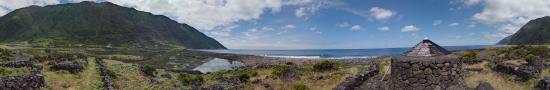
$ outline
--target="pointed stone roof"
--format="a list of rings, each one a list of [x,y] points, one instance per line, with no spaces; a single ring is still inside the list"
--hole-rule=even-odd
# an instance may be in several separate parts
[[[419,43],[413,47],[408,51],[403,54],[404,56],[421,57],[427,57],[438,56],[450,54],[450,52],[438,45],[426,38]]]

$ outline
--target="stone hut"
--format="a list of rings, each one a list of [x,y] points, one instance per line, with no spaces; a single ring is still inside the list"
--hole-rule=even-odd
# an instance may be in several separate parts
[[[450,54],[450,52],[433,42],[426,38],[423,40],[408,51],[403,54],[404,56],[419,57],[427,57],[440,56]]]
[[[390,83],[392,90],[454,90],[462,88],[463,82],[462,66],[461,62],[459,58],[447,56],[450,52],[431,41],[427,39],[424,39],[414,47],[409,50],[399,57],[392,58],[391,62],[391,66]]]

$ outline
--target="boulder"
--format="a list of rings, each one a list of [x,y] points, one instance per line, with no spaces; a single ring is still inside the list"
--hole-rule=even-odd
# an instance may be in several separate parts
[[[534,90],[550,90],[550,77],[545,77],[544,79],[540,80],[538,84],[536,85]]]
[[[533,67],[539,71],[544,69],[545,67],[544,62],[540,57],[539,59],[538,57],[534,59],[529,61],[528,64],[528,65]]]
[[[477,90],[494,90],[494,88],[490,85],[492,84],[482,81],[484,82],[479,83],[479,85],[474,89]]]
[[[530,79],[537,78],[540,72],[535,68],[536,67],[523,65],[519,67],[520,68],[516,70],[515,74],[518,78],[519,81],[526,81]]]

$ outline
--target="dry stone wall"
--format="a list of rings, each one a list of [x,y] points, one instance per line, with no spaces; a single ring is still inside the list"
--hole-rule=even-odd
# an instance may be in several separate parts
[[[377,70],[379,69],[378,64],[374,64],[370,66],[368,71],[364,72],[354,76],[348,77],[341,83],[334,88],[332,89],[335,90],[352,90],[357,87],[361,85],[363,83],[368,79],[378,74],[379,71]]]
[[[105,62],[100,58],[96,58],[96,60],[95,60],[98,65],[99,65],[100,75],[102,76],[102,80],[104,83],[104,90],[114,90],[113,83],[111,80],[111,77],[107,74],[107,70],[105,69],[107,69],[104,64]]]
[[[463,87],[463,76],[462,62],[458,58],[454,58],[445,56],[441,56],[439,57],[398,57],[392,58],[390,83],[391,83],[392,90],[447,90],[451,89],[452,90]]]
[[[27,74],[18,76],[10,76],[0,77],[0,90],[28,90],[37,89],[45,86],[45,81],[43,76],[40,70],[43,69],[39,66],[33,65],[31,61],[18,61],[14,62],[0,63],[1,68],[2,67],[16,68],[25,67],[29,67],[31,68],[31,72]]]

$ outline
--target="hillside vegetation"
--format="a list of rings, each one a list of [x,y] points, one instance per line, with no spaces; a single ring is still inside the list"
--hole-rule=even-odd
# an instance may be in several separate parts
[[[514,34],[501,40],[498,44],[513,45],[519,45],[523,44],[532,45],[537,45],[550,44],[550,16],[540,18],[536,19],[530,21],[526,24],[518,31]]]
[[[215,40],[198,31],[194,28],[186,24],[181,24],[166,17],[136,10],[132,8],[123,7],[107,2],[100,3],[88,2],[83,2],[79,3],[75,3],[52,5],[42,7],[38,6],[32,6],[19,9],[0,17],[0,43],[11,43],[16,42],[30,45],[34,47],[112,47],[135,48],[179,48],[202,49],[225,49],[225,47]]]

